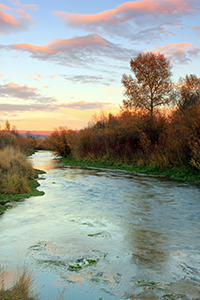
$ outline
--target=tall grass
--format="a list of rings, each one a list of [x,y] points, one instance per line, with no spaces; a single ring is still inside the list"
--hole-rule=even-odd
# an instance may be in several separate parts
[[[0,193],[3,194],[17,194],[22,193],[29,192],[28,184],[28,180],[33,179],[35,174],[35,172],[30,162],[28,162],[24,154],[18,149],[16,149],[12,147],[7,147],[0,151]]]
[[[26,267],[24,267],[21,272],[19,271],[18,270],[17,275],[11,287],[9,288],[4,286],[4,277],[3,272],[0,268],[0,300],[38,300],[40,299],[38,295],[39,294],[34,291],[34,278],[32,273],[28,271]],[[58,299],[56,300],[62,300],[64,296],[65,290],[65,288],[60,294]]]
[[[11,288],[5,288],[3,282],[3,278],[1,278],[0,296],[0,300],[35,300],[39,299],[37,295],[33,295],[33,277],[31,273],[29,271],[28,273],[25,267],[22,272],[18,274],[17,279],[16,278]]]

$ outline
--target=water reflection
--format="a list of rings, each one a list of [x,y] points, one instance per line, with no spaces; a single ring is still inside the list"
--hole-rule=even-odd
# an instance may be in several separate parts
[[[37,152],[30,157],[30,161],[34,164],[34,168],[41,170],[48,171],[52,169],[57,169],[55,168],[59,167],[59,156],[55,156],[52,152],[42,150],[39,152]]]
[[[131,234],[129,242],[133,244],[133,252],[132,254],[134,263],[150,268],[158,269],[162,267],[166,264],[167,259],[168,259],[166,251],[162,250],[164,243],[164,235],[158,232],[153,231],[149,230],[138,229],[134,228],[135,229],[129,230],[129,234]]]
[[[136,281],[145,280],[172,282],[185,278],[189,280],[199,280],[200,268],[199,260],[200,256],[200,242],[199,238],[200,222],[200,190],[198,186],[187,184],[171,182],[163,178],[157,178],[132,174],[128,172],[64,166],[59,161],[51,152],[41,151],[34,154],[31,159],[35,168],[45,170],[46,174],[41,176],[46,180],[40,180],[40,189],[44,191],[45,195],[41,197],[32,197],[17,205],[0,217],[1,246],[0,251],[0,265],[7,261],[8,269],[13,270],[15,266],[25,260],[39,277],[41,286],[45,285],[41,293],[41,300],[51,299],[50,295],[57,297],[55,290],[59,287],[68,289],[68,297],[72,299],[122,299],[126,293],[132,296],[143,292],[148,285],[138,286]],[[69,266],[85,259],[97,260],[95,264],[72,271]],[[141,299],[146,299],[142,293]]]

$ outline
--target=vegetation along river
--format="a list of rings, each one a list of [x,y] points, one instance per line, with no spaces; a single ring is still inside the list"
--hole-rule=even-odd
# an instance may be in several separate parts
[[[58,159],[49,151],[39,151],[30,157],[34,167],[46,171],[39,179],[40,185],[39,189],[46,193],[40,197],[32,197],[16,204],[0,216],[0,265],[4,266],[7,275],[25,264],[33,271],[36,287],[42,300],[59,298],[59,294],[65,289],[64,299],[143,299],[200,299],[200,185],[173,182],[163,178],[139,175],[123,171],[98,169],[85,167],[71,167],[61,164]]]

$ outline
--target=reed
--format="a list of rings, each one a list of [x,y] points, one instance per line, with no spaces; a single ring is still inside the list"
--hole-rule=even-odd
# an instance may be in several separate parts
[[[1,279],[0,296],[0,300],[39,300],[38,296],[37,294],[33,294],[33,282],[34,282],[32,274],[28,272],[26,268],[24,268],[22,272],[18,272],[18,274],[11,288],[5,288],[4,286],[3,275],[1,275]]]

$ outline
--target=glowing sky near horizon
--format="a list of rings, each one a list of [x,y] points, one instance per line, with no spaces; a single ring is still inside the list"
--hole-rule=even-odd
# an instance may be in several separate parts
[[[144,51],[159,51],[164,54],[170,59],[173,66],[173,80],[177,81],[179,77],[183,77],[187,74],[194,74],[200,77],[200,0],[151,0],[129,1],[111,0],[107,1],[77,0],[70,1],[62,0],[57,1],[49,0],[6,0],[0,2],[0,50],[1,54],[0,67],[0,124],[3,129],[6,119],[19,130],[52,130],[57,127],[64,126],[74,129],[79,129],[85,127],[93,115],[102,111],[109,112],[117,112],[123,99],[123,89],[121,83],[122,74],[131,74],[129,63],[131,58]]]

